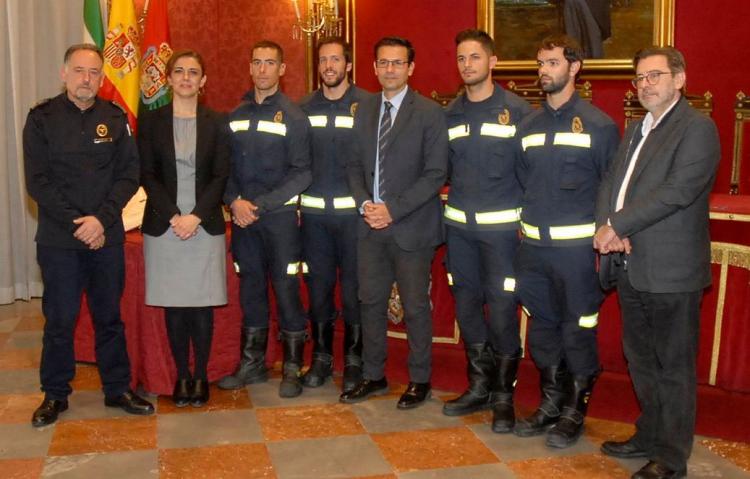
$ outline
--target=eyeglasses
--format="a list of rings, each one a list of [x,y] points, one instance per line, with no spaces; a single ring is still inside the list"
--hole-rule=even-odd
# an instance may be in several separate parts
[[[396,69],[400,69],[408,65],[409,63],[408,61],[400,60],[402,59],[392,60],[380,59],[376,61],[376,67],[379,69],[387,69],[389,65]]]
[[[660,77],[661,75],[672,74],[672,72],[651,71],[644,74],[635,76],[631,81],[632,85],[636,88],[645,81],[650,85],[655,85],[659,83]]]

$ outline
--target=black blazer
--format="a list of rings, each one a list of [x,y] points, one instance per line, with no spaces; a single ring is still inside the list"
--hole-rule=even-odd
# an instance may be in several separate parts
[[[141,164],[141,184],[148,195],[142,226],[143,233],[160,237],[169,227],[169,220],[176,214],[188,214],[179,210],[176,204],[177,188],[176,163],[173,130],[173,112],[172,103],[153,111],[147,111],[139,117],[138,138],[138,146]],[[196,165],[196,205],[191,213],[201,218],[201,225],[211,236],[225,233],[225,225],[222,208],[222,198],[229,172],[229,138],[225,116],[199,104],[197,112]]]
[[[404,250],[411,251],[440,244],[442,240],[441,220],[442,210],[438,194],[446,180],[449,149],[445,116],[440,106],[409,89],[402,102],[391,131],[386,151],[386,166],[389,170],[389,196],[385,202],[394,222],[386,230],[391,230],[395,242]],[[354,127],[355,133],[354,151],[347,166],[348,181],[358,208],[367,200],[372,200],[380,108],[382,100],[382,94],[377,94],[360,102],[355,117]],[[380,234],[361,221],[359,233],[361,237],[373,234]]]
[[[629,155],[637,145],[633,137],[643,120],[631,123],[606,176],[599,189],[596,213],[597,226],[605,225],[608,219],[619,237],[629,237],[633,249],[628,261],[628,277],[635,290],[653,293],[681,293],[701,290],[711,283],[708,197],[714,181],[720,157],[719,137],[714,121],[690,107],[685,99],[681,98],[673,109],[649,135],[639,154],[621,210],[615,213],[616,199],[627,170]],[[601,257],[600,280],[605,287],[610,285],[613,255]]]

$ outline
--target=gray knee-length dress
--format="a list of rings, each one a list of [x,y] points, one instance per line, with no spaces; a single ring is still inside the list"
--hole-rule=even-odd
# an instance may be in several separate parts
[[[173,231],[171,227],[159,237],[144,234],[144,247],[146,282],[146,294],[145,303],[152,306],[175,307],[197,307],[223,305],[227,303],[225,235],[210,235],[199,225],[197,235],[182,241]],[[191,212],[195,206],[196,200],[195,186],[196,162],[195,158],[196,144],[196,118],[173,118],[177,179],[177,206],[183,215]]]

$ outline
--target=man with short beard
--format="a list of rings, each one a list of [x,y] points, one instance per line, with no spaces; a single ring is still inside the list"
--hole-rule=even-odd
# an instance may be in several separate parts
[[[61,76],[65,89],[59,96],[41,102],[29,112],[23,134],[25,176],[28,193],[38,204],[37,256],[44,285],[42,304],[45,321],[40,369],[40,380],[45,399],[32,415],[32,426],[39,427],[50,425],[68,408],[68,397],[72,391],[70,384],[75,375],[74,332],[84,290],[95,330],[96,359],[105,396],[105,406],[120,408],[131,414],[153,415],[153,406],[130,390],[131,376],[124,329],[120,313],[120,303],[125,281],[124,234],[122,209],[137,189],[139,176],[138,152],[124,111],[116,104],[96,97],[104,79],[102,51],[93,44],[77,44],[66,49]]]
[[[312,363],[302,380],[305,387],[319,387],[332,375],[334,322],[337,315],[334,299],[334,290],[339,274],[341,279],[341,299],[345,326],[344,341],[344,366],[343,391],[349,391],[361,380],[362,372],[361,348],[361,327],[357,292],[358,288],[356,248],[357,240],[358,210],[347,182],[346,163],[352,154],[354,116],[360,101],[371,95],[350,83],[348,75],[352,68],[352,49],[342,38],[330,37],[321,39],[318,44],[318,69],[321,87],[301,101],[301,107],[308,116],[312,135],[312,184],[301,196],[302,230],[304,258],[308,268],[306,279],[309,294],[311,327],[314,344]]]
[[[541,404],[532,415],[516,423],[514,433],[523,437],[537,435],[548,431],[546,445],[561,449],[573,445],[582,433],[589,397],[600,370],[596,339],[597,315],[604,295],[599,285],[591,242],[595,232],[594,211],[598,187],[619,142],[619,132],[613,121],[599,109],[580,99],[575,90],[575,80],[582,68],[582,51],[573,39],[563,36],[554,36],[543,40],[537,54],[538,71],[541,87],[546,93],[546,101],[541,108],[522,121],[517,134],[523,151],[518,173],[524,189],[521,218],[523,237],[515,262],[517,294],[532,320],[529,332],[529,344],[532,356],[540,372]]]
[[[465,85],[466,91],[449,105],[446,112],[450,145],[450,192],[444,213],[447,238],[447,268],[456,306],[456,315],[463,339],[467,361],[468,390],[459,397],[444,404],[443,413],[450,416],[465,415],[491,406],[493,410],[492,430],[499,433],[511,432],[515,423],[513,397],[516,375],[521,356],[513,261],[518,245],[519,212],[522,190],[514,171],[521,149],[516,141],[516,124],[532,110],[528,103],[492,82],[491,71],[497,61],[493,39],[484,31],[469,29],[459,33],[455,38],[457,66]],[[488,309],[485,321],[484,304]]]

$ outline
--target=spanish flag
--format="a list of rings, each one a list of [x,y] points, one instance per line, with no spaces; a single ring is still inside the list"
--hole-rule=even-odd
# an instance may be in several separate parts
[[[141,108],[152,110],[167,104],[171,101],[171,97],[167,82],[166,65],[172,54],[170,43],[168,17],[167,0],[148,0],[143,38],[141,45],[141,74],[140,82]]]
[[[105,82],[100,91],[101,97],[111,99],[126,110],[131,128],[135,129],[140,93],[140,38],[134,5],[132,0],[112,0],[109,15],[108,29],[105,36],[103,49]]]

